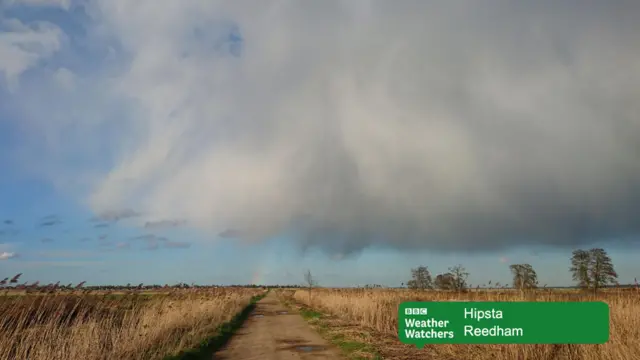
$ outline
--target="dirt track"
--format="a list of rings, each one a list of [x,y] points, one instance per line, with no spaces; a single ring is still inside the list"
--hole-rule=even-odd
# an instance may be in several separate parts
[[[220,360],[286,360],[309,359],[342,359],[337,350],[331,346],[309,327],[299,314],[293,313],[281,304],[273,293],[269,293],[266,297],[258,302],[256,308],[242,327],[233,337],[225,348],[214,354],[213,359]]]

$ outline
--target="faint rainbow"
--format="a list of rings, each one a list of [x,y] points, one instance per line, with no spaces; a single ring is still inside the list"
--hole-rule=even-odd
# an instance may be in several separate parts
[[[258,266],[258,267],[253,273],[252,277],[251,278],[251,284],[256,285],[264,285],[263,283],[265,279],[265,276],[264,265],[262,264]]]

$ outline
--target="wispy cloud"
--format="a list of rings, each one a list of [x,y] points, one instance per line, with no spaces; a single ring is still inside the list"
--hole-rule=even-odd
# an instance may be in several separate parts
[[[181,249],[188,248],[191,246],[191,243],[186,242],[174,241],[165,241],[163,244],[165,248]]]
[[[91,251],[83,250],[65,249],[67,250],[58,250],[42,251],[35,253],[36,256],[42,258],[60,259],[67,258],[84,258],[96,256],[96,253]]]
[[[115,244],[115,247],[118,249],[129,249],[131,246],[132,245],[128,242],[119,242]]]
[[[59,27],[53,24],[45,22],[32,23],[27,25],[16,19],[8,19],[0,18],[0,26],[8,30],[0,32],[0,52],[1,56],[0,67],[0,74],[4,75],[9,90],[13,91],[17,90],[19,83],[19,78],[22,73],[38,64],[39,61],[50,57],[61,49],[64,34]],[[38,46],[29,46],[37,43]]]
[[[0,260],[7,260],[13,258],[17,256],[17,253],[11,252],[1,252],[0,255]]]
[[[159,220],[157,221],[147,221],[144,225],[145,228],[158,228],[175,227],[182,226],[186,224],[186,220]]]
[[[133,237],[132,240],[153,240],[157,238],[155,234],[143,234],[145,235],[141,235]]]
[[[48,227],[63,223],[57,215],[48,215],[50,216],[46,216],[41,219],[40,220],[38,224],[41,227]]]
[[[126,208],[119,210],[109,210],[100,212],[98,215],[90,219],[90,221],[97,222],[95,221],[101,222],[108,221],[106,222],[116,221],[133,218],[137,217],[141,215],[140,213],[131,209]]]

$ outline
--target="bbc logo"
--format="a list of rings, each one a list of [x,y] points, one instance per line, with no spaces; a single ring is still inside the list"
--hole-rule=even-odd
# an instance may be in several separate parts
[[[405,308],[405,315],[427,315],[427,308]]]

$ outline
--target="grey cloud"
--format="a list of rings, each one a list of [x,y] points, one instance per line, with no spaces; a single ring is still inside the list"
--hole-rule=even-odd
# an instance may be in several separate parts
[[[338,257],[375,245],[407,250],[416,249],[479,251],[531,244],[576,246],[610,238],[637,239],[640,232],[640,119],[640,42],[640,5],[637,1],[521,2],[336,1],[307,3],[182,1],[178,4],[141,0],[123,11],[124,0],[97,0],[90,5],[96,28],[118,42],[113,62],[127,65],[103,69],[109,80],[91,79],[81,83],[78,95],[93,94],[105,102],[71,100],[43,85],[50,99],[69,106],[47,108],[24,93],[23,108],[39,103],[31,112],[63,126],[32,120],[28,124],[34,135],[24,141],[25,148],[41,137],[69,140],[58,144],[64,151],[49,152],[60,165],[64,154],[96,149],[88,139],[98,139],[111,118],[76,119],[77,134],[62,134],[69,114],[107,114],[118,104],[121,109],[110,145],[114,166],[107,170],[61,166],[67,176],[92,175],[92,194],[87,200],[94,211],[129,207],[166,218],[185,218],[191,226],[224,237],[224,229],[241,229],[243,240],[256,241],[287,232],[303,248],[319,247]],[[212,45],[236,26],[243,40],[240,59]],[[193,37],[195,27],[207,28],[207,37]]]
[[[49,227],[62,223],[61,219],[56,215],[54,213],[53,215],[49,215],[44,217],[40,219],[39,224],[40,227]]]
[[[145,235],[141,235],[133,237],[132,240],[154,240],[157,238],[156,235],[152,234],[143,234]]]
[[[90,219],[90,221],[95,222],[110,222],[133,218],[137,217],[141,215],[140,213],[128,208],[118,210],[108,210],[102,211],[96,216]]]
[[[0,62],[0,87],[4,83],[10,91],[14,92],[18,89],[20,76],[24,72],[37,65],[39,61],[49,58],[59,51],[62,46],[64,36],[60,28],[48,22],[35,22],[27,25],[16,19],[5,19],[4,16],[0,20],[0,27],[3,31],[0,32],[0,53],[2,53],[2,58]],[[4,13],[3,5],[0,3],[0,8]]]
[[[144,227],[147,228],[160,228],[173,227],[177,227],[182,226],[186,224],[186,220],[161,220],[157,221],[146,221]]]
[[[142,240],[145,244],[146,245],[142,248],[145,250],[157,250],[162,242],[163,244],[169,240],[167,238],[162,236],[158,236],[154,234],[145,234],[143,235],[137,236],[131,239],[134,240]]]
[[[187,242],[173,241],[165,241],[163,244],[165,248],[181,249],[188,248],[192,245],[191,244]]]

